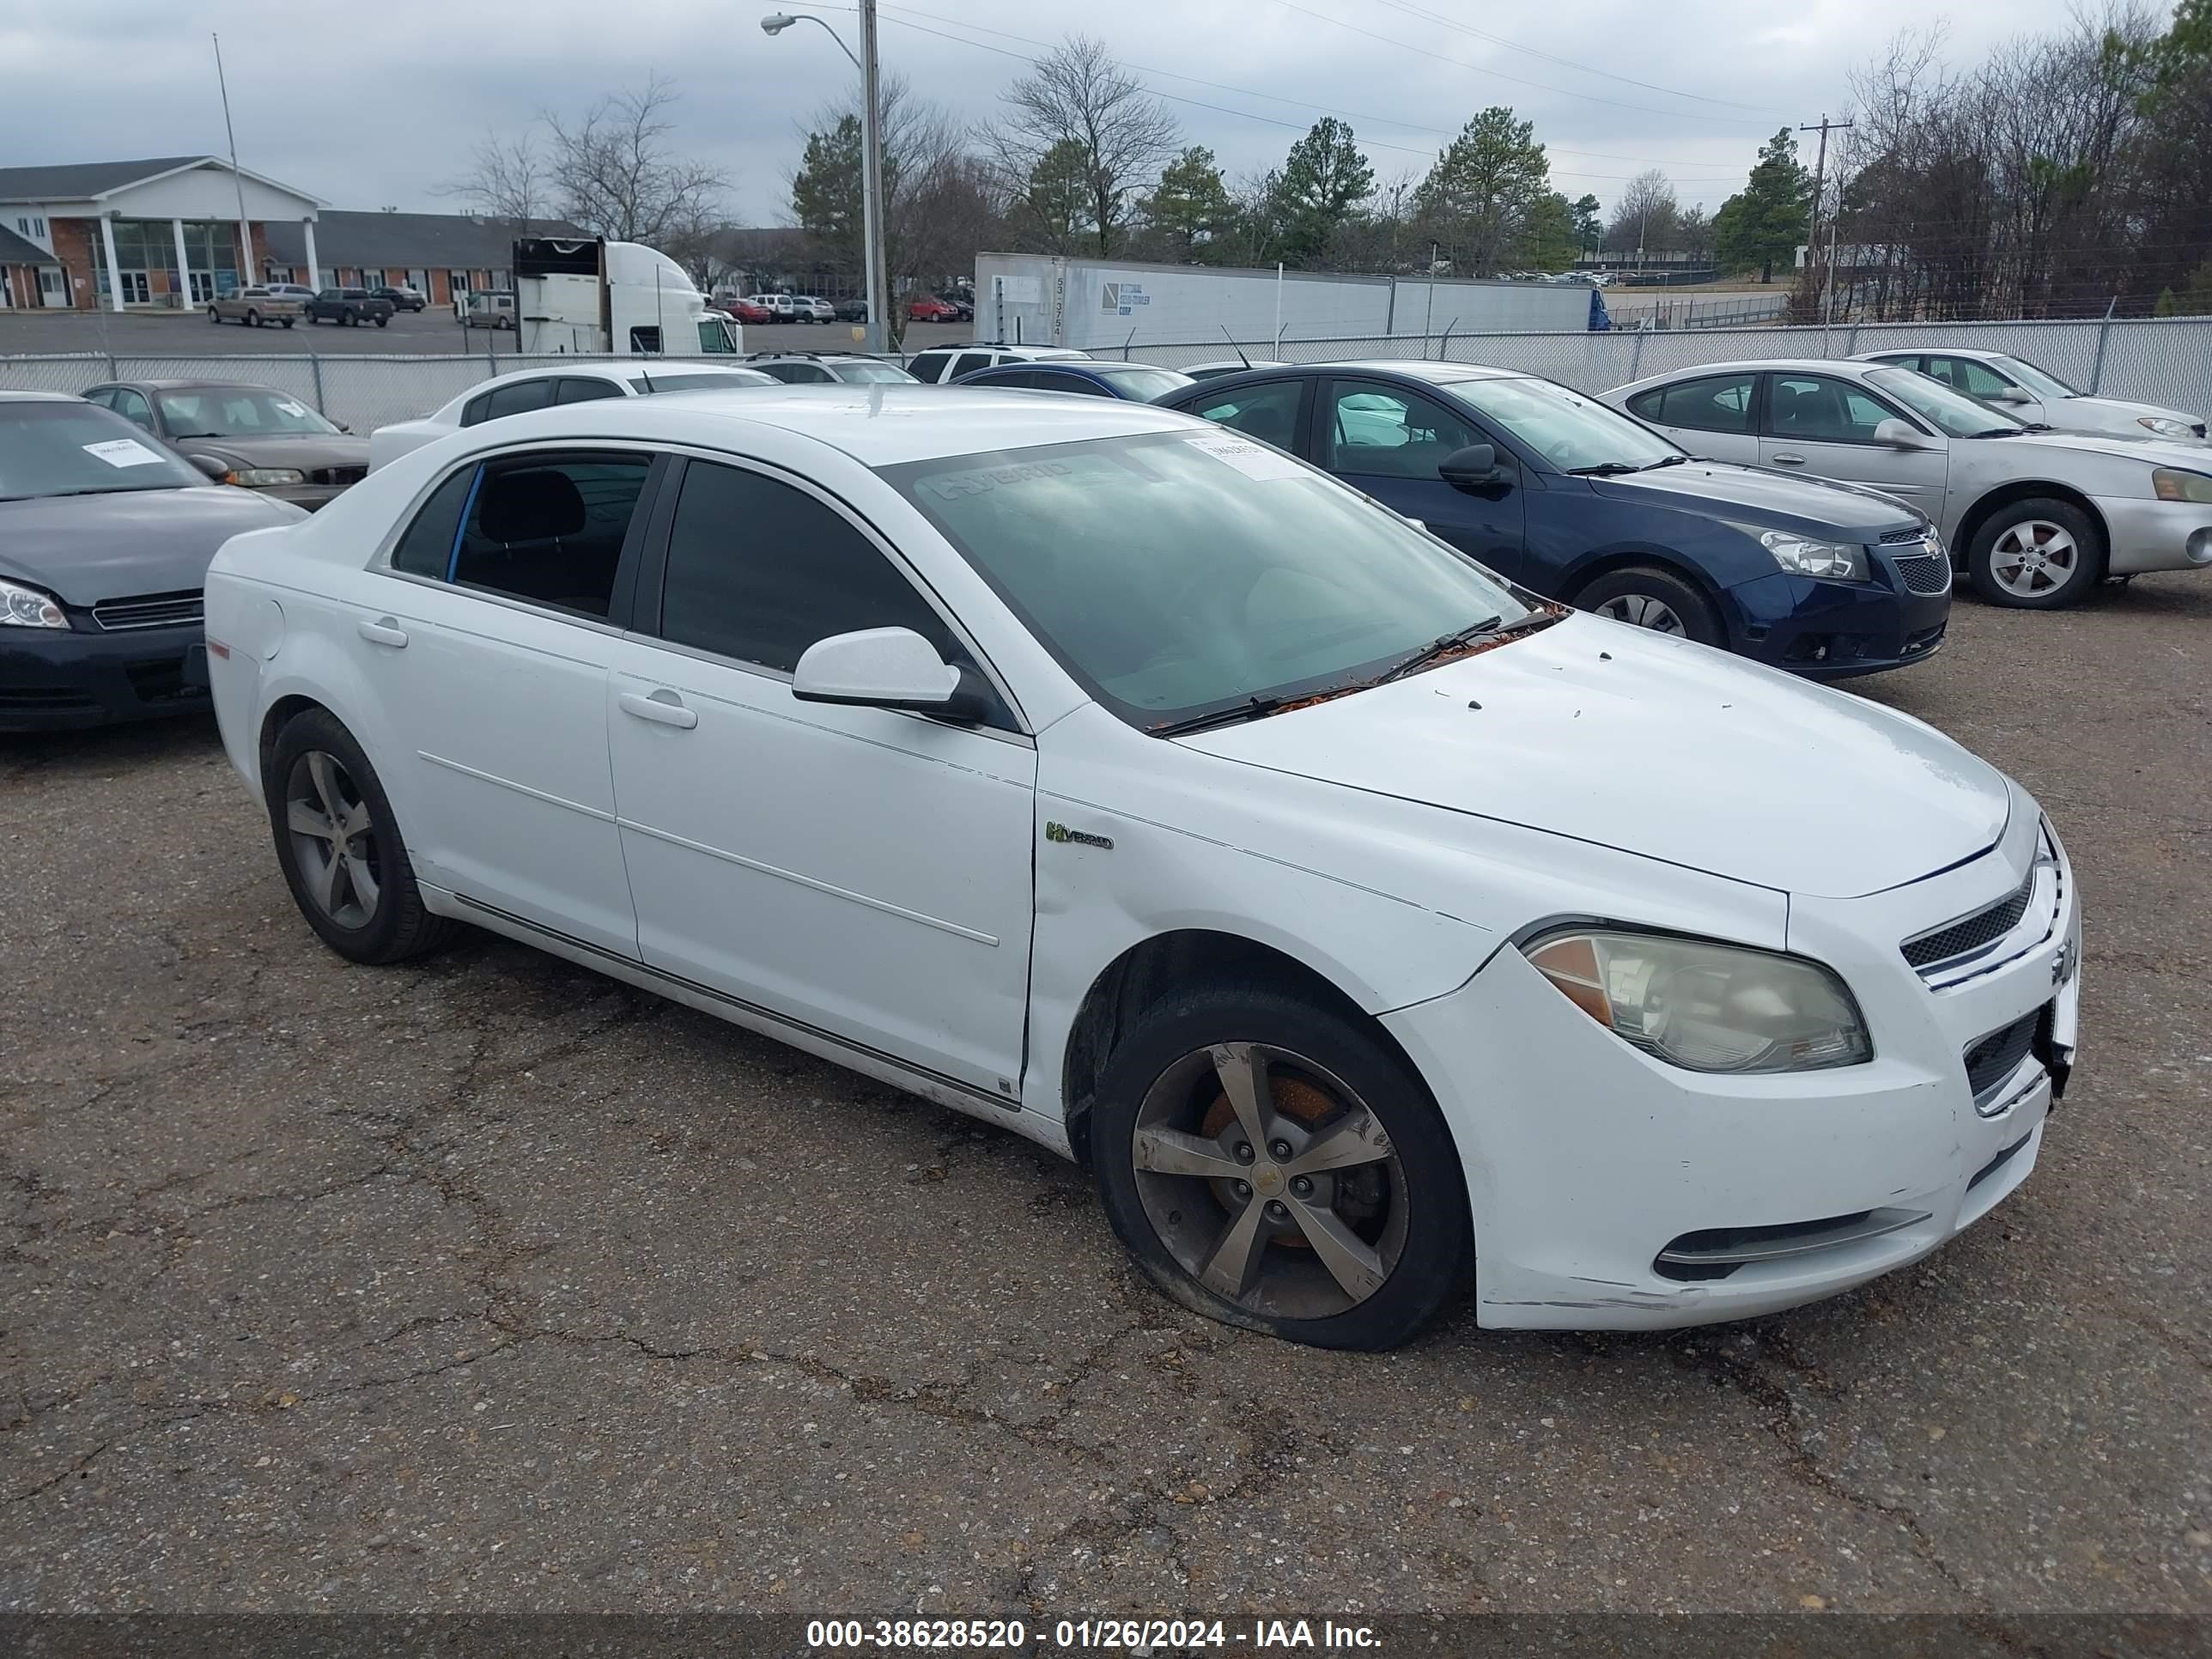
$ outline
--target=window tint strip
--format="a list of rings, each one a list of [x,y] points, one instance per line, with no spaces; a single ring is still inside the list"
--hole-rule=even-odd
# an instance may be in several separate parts
[[[456,525],[448,561],[446,580],[449,582],[456,581],[459,559],[465,537],[484,475],[484,467],[480,464],[477,468]]]

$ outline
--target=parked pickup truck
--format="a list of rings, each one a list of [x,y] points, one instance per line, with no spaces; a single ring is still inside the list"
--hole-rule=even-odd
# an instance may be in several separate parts
[[[266,323],[279,323],[289,330],[306,313],[306,308],[299,299],[276,294],[264,286],[246,286],[210,301],[205,309],[210,325],[234,319],[249,327],[258,327]]]
[[[387,325],[395,312],[392,301],[374,296],[366,288],[325,288],[305,305],[305,315],[310,323],[330,321],[343,325],[357,325],[363,321],[373,321],[380,329]]]

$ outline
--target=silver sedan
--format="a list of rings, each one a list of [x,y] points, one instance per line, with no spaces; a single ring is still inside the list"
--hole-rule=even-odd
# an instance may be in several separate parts
[[[1856,361],[1890,364],[1921,371],[1982,402],[1998,404],[2023,421],[2066,431],[2095,433],[2133,438],[2150,436],[2185,441],[2205,439],[2208,428],[2204,417],[2164,407],[2083,393],[2039,367],[2009,354],[1978,349],[1921,347],[1888,349],[1858,354]]]
[[[1911,368],[1854,361],[1776,360],[1698,365],[1607,392],[1603,398],[1703,456],[1858,483],[1886,491],[1928,514],[1982,596],[1999,605],[2051,610],[2076,602],[2103,579],[2212,566],[2212,453],[2199,443],[2059,432],[2033,426]]]

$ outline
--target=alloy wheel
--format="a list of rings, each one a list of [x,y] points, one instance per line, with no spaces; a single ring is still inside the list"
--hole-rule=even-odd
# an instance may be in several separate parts
[[[1193,1052],[1164,1069],[1146,1093],[1131,1134],[1138,1196],[1157,1237],[1178,1265],[1214,1295],[1268,1318],[1317,1319],[1344,1313],[1381,1290],[1404,1253],[1408,1231],[1407,1185],[1403,1168],[1380,1121],[1347,1085],[1313,1062],[1284,1048],[1234,1042]]]
[[[1665,634],[1681,635],[1686,632],[1680,615],[1662,599],[1646,594],[1626,593],[1607,599],[1596,607],[1595,614]]]
[[[2008,527],[1995,541],[1989,557],[1990,575],[2005,592],[2024,599],[2041,598],[2068,584],[2080,567],[2081,551],[2073,536],[2062,526],[2046,520],[2026,520]]]
[[[301,874],[315,906],[342,927],[366,927],[374,916],[381,888],[382,869],[380,840],[370,808],[341,761],[328,752],[311,750],[300,754],[290,769],[286,790],[286,820]]]

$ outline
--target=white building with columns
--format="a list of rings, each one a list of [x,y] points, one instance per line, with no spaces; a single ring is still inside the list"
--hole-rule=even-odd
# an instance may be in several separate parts
[[[0,227],[13,236],[0,250],[6,264],[0,304],[78,309],[186,308],[267,276],[269,226],[298,227],[309,270],[318,270],[314,223],[325,204],[307,193],[210,155],[0,168]],[[26,250],[45,257],[24,261]]]

